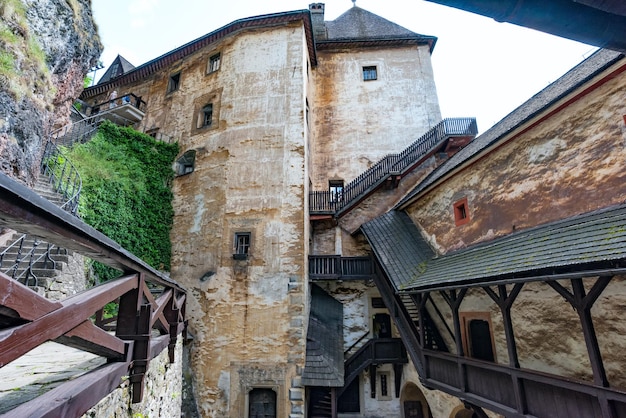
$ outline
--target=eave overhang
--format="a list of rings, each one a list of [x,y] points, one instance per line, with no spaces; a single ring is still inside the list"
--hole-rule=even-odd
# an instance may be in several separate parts
[[[362,48],[391,47],[395,47],[411,45],[429,45],[429,52],[432,53],[436,43],[437,38],[433,36],[420,36],[418,37],[393,37],[369,38],[365,39],[359,38],[354,39],[350,38],[341,39],[323,40],[316,42],[316,50],[334,50],[339,49]]]
[[[211,44],[242,31],[246,30],[283,25],[299,21],[303,23],[305,31],[307,47],[312,66],[317,66],[317,61],[312,29],[312,24],[309,10],[297,10],[288,12],[255,16],[237,20],[186,44],[179,47],[148,62],[121,76],[104,83],[93,86],[85,89],[81,95],[81,99],[85,99],[99,95],[108,91],[114,86],[127,84],[139,81],[156,72],[171,65],[177,61]]]

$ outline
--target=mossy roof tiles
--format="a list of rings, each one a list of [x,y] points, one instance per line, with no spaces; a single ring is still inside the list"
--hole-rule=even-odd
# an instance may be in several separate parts
[[[535,277],[555,278],[560,274],[571,274],[577,272],[589,272],[609,268],[626,258],[626,205],[620,205],[525,230],[497,239],[438,257],[425,260],[425,253],[422,248],[426,243],[414,225],[402,230],[398,227],[407,223],[408,215],[393,211],[362,226],[362,230],[368,239],[380,263],[398,291],[404,291],[481,284],[502,280],[518,280]]]

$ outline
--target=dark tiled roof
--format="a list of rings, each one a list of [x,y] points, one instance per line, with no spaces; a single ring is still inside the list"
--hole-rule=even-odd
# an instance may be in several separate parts
[[[620,205],[533,228],[434,259],[426,263],[419,264],[410,256],[403,256],[400,261],[400,268],[409,272],[401,272],[402,277],[398,279],[389,275],[398,290],[409,290],[480,283],[504,279],[524,278],[591,271],[598,269],[614,268],[616,262],[626,260],[626,205]],[[394,248],[388,248],[390,243],[378,237],[388,231],[375,224],[377,230],[376,234],[364,229],[379,260],[383,265],[389,263],[385,258]],[[419,242],[421,236],[415,236],[416,228],[412,235],[404,238]],[[408,246],[404,243],[396,243],[400,249]],[[404,279],[406,275],[411,275],[409,280]]]
[[[327,31],[327,38],[317,42],[318,48],[324,48],[337,43],[344,43],[348,41],[352,44],[358,43],[371,42],[387,44],[391,41],[416,41],[429,44],[431,52],[436,41],[436,37],[418,34],[368,11],[355,6],[350,9],[333,21],[326,21],[325,24]]]
[[[396,288],[401,288],[418,276],[424,269],[427,263],[435,255],[407,214],[403,212],[391,211],[361,226],[363,232],[388,277],[393,281]]]
[[[556,81],[535,95],[469,144],[440,166],[427,177],[395,207],[402,208],[411,203],[413,199],[447,174],[488,149],[498,144],[507,134],[545,110],[550,106],[588,81],[592,78],[624,58],[624,54],[608,50],[599,50],[572,69]]]
[[[98,82],[98,84],[106,82],[116,77],[118,77],[134,69],[136,67],[133,65],[123,57],[121,55],[117,55],[116,59],[113,61],[105,73]],[[119,64],[116,67],[115,64]],[[112,72],[115,71],[115,74]]]
[[[311,309],[308,329],[305,367],[302,377],[302,383],[306,386],[329,387],[342,387],[344,383],[343,342],[343,305],[316,285],[312,283],[311,290]]]

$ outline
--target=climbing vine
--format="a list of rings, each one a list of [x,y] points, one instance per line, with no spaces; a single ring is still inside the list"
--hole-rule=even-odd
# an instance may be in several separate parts
[[[171,246],[169,236],[173,217],[171,183],[173,176],[172,164],[178,152],[178,145],[160,142],[142,133],[106,122],[102,125],[93,139],[86,143],[73,146],[68,152],[68,157],[78,169],[83,182],[79,210],[80,215],[85,222],[106,235],[155,268],[168,271],[170,267]],[[117,276],[119,272],[95,262],[94,271],[101,281]]]

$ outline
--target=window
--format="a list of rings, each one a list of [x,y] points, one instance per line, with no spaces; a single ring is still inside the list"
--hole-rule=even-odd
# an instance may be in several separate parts
[[[495,353],[493,337],[490,314],[487,312],[467,312],[459,314],[462,326],[462,342],[465,356],[481,360],[495,362]]]
[[[233,255],[235,259],[246,259],[249,253],[250,246],[250,242],[251,234],[248,232],[243,232],[239,233],[235,233],[234,251],[234,255]]]
[[[363,68],[363,80],[366,81],[377,80],[377,67],[375,66],[366,66],[364,67]]]
[[[390,383],[390,373],[386,372],[378,373],[379,379],[379,386],[380,384],[379,390],[380,396],[379,394],[379,399],[384,400],[391,400],[391,393],[389,385]]]
[[[341,201],[343,190],[343,180],[330,180],[329,183],[330,201],[334,203]]]
[[[167,93],[170,93],[179,89],[180,85],[180,81],[181,73],[179,72],[170,76],[167,89]]]
[[[202,108],[201,121],[201,127],[208,127],[212,125],[213,113],[213,105],[211,104],[207,104]]]
[[[175,173],[179,176],[191,173],[194,171],[195,164],[196,150],[190,150],[186,152],[180,157],[176,160],[175,167]]]
[[[372,309],[373,308],[386,308],[386,307],[382,298],[380,297],[373,297],[371,300]]]
[[[208,73],[212,73],[217,71],[218,69],[219,71],[221,56],[219,53],[214,55],[209,58],[208,69]]]
[[[468,201],[466,197],[458,201],[453,204],[454,217],[455,221],[455,225],[458,226],[468,223],[470,219],[469,212]]]

